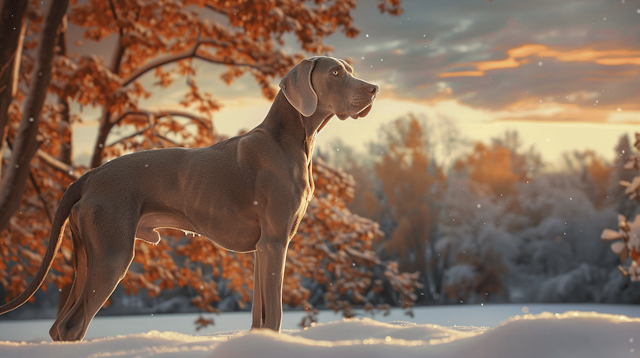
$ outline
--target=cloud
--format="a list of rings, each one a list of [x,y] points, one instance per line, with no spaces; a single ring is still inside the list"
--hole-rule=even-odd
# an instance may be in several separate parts
[[[640,16],[634,1],[570,0],[558,1],[536,0],[505,0],[488,2],[475,0],[403,0],[404,13],[399,16],[381,15],[374,3],[360,2],[354,13],[355,24],[362,30],[356,39],[347,39],[341,32],[331,36],[325,42],[335,47],[334,56],[353,59],[356,75],[381,86],[383,93],[393,98],[432,104],[444,101],[453,101],[468,107],[492,112],[504,119],[503,112],[512,112],[511,117],[521,120],[610,121],[617,108],[623,108],[627,114],[640,110],[640,93],[637,80],[640,73]],[[201,64],[196,60],[199,70],[197,80],[202,89],[209,91],[223,104],[235,98],[261,96],[259,88],[248,73],[228,87],[219,78],[224,68]],[[152,89],[155,103],[173,103],[182,99],[186,87],[181,78],[174,85],[164,90]],[[297,40],[292,36],[285,36],[286,48],[299,52]],[[552,107],[556,111],[552,114],[532,114]],[[150,84],[154,79],[150,77],[145,79]],[[277,87],[277,78],[271,81]]]
[[[563,62],[591,62],[596,64],[613,66],[630,65],[640,65],[640,51],[624,49],[610,50],[598,50],[591,46],[584,48],[565,50],[554,50],[544,45],[536,44],[527,44],[506,51],[508,58],[503,60],[455,64],[451,67],[475,67],[477,71],[448,72],[440,73],[438,77],[481,76],[487,71],[503,69],[516,68],[531,62],[530,57],[536,56],[541,59],[548,58],[553,58]],[[542,62],[537,62],[541,66]]]
[[[633,2],[603,2],[599,0],[570,0],[555,2],[541,0],[488,2],[470,1],[406,1],[402,2],[405,13],[397,18],[380,15],[374,7],[364,3],[359,5],[355,14],[355,22],[361,29],[361,35],[354,40],[334,35],[326,41],[335,46],[334,56],[353,58],[356,71],[361,77],[381,85],[383,92],[393,92],[393,97],[428,103],[451,100],[470,107],[497,112],[512,111],[516,117],[523,108],[555,105],[557,112],[549,116],[533,115],[529,120],[591,121],[608,121],[617,107],[635,111],[640,110],[640,93],[637,79],[640,72],[640,29],[637,25],[640,17]]]

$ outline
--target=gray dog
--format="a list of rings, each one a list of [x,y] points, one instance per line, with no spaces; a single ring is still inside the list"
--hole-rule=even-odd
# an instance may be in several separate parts
[[[203,235],[225,249],[237,252],[255,252],[255,264],[252,315],[252,328],[269,328],[279,332],[282,318],[282,287],[287,246],[295,233],[315,190],[312,175],[312,155],[316,134],[335,113],[340,119],[364,117],[369,113],[379,87],[354,77],[352,68],[345,61],[329,57],[314,57],[300,61],[280,82],[280,90],[263,122],[248,133],[204,148],[175,148],[145,151],[123,156],[87,173],[71,185],[62,198],[54,218],[48,247],[37,273],[24,292],[10,302],[0,307],[0,314],[13,310],[27,301],[42,284],[60,245],[67,218],[70,225],[75,253],[75,278],[69,297],[49,332],[54,341],[81,340],[94,316],[103,305],[127,271],[133,259],[135,240],[139,239],[151,243],[159,242],[158,228],[174,228]]]

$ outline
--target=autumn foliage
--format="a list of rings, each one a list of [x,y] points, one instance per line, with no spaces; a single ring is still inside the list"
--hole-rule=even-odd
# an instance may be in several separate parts
[[[465,160],[458,161],[456,164],[456,170],[468,170],[470,178],[474,181],[487,186],[491,193],[496,194],[504,194],[511,195],[516,193],[516,184],[520,179],[517,174],[513,171],[512,164],[511,151],[507,148],[498,144],[493,144],[491,147],[479,142],[475,144],[473,152],[469,154]]]
[[[192,147],[206,146],[224,139],[214,128],[211,118],[221,105],[211,94],[202,91],[197,81],[199,64],[225,67],[220,80],[226,84],[243,75],[251,75],[267,98],[272,99],[276,92],[271,80],[283,75],[306,54],[284,52],[284,35],[292,34],[307,54],[325,54],[333,49],[322,40],[338,31],[351,38],[359,34],[351,13],[357,1],[295,0],[258,1],[178,0],[157,1],[107,0],[72,1],[68,8],[65,0],[55,0],[67,14],[57,23],[44,19],[51,9],[31,0],[26,8],[16,8],[18,2],[6,1],[3,10],[20,16],[16,24],[24,30],[1,38],[0,109],[0,119],[6,118],[6,144],[3,149],[13,156],[25,154],[12,147],[24,141],[36,144],[37,149],[26,158],[27,165],[11,166],[5,158],[2,169],[3,179],[25,174],[24,190],[14,193],[17,212],[1,207],[9,219],[0,237],[0,280],[9,300],[25,289],[28,280],[36,271],[46,247],[53,212],[68,185],[83,173],[111,159],[133,151],[177,146]],[[314,166],[316,193],[289,249],[285,278],[284,301],[291,306],[311,310],[310,292],[301,285],[303,280],[315,281],[324,292],[321,303],[336,310],[348,311],[351,304],[383,308],[389,303],[375,295],[390,288],[399,292],[403,306],[408,307],[415,301],[415,276],[398,271],[394,263],[380,263],[370,248],[382,236],[376,223],[353,214],[344,205],[353,198],[353,178],[319,161]],[[238,296],[238,307],[250,301],[253,276],[253,255],[227,252],[201,237],[185,237],[180,231],[164,230],[159,245],[137,244],[134,264],[122,283],[128,295],[145,290],[151,297],[173,287],[191,287],[195,293],[191,302],[202,310],[216,311],[215,303],[220,299],[216,282],[221,280]],[[71,162],[73,125],[83,121],[75,106],[101,109],[97,134],[89,169]],[[67,236],[42,289],[51,283],[60,288],[71,283],[73,276],[71,239]],[[177,81],[184,81],[185,89],[180,110],[143,108],[142,101]],[[70,24],[81,30],[86,41],[113,44],[113,48],[104,50],[105,57],[83,51],[83,43],[75,43],[80,53],[70,53],[67,38]],[[27,101],[35,92],[48,94],[42,101],[42,111],[31,116]],[[378,1],[380,13],[401,14],[400,0]],[[45,26],[53,26],[54,40],[41,44]],[[36,51],[46,45],[55,52],[50,62]],[[52,74],[44,81],[39,81],[35,68],[43,68]],[[3,16],[0,30],[15,26]]]
[[[621,263],[626,266],[619,265],[620,272],[625,276],[629,276],[632,282],[640,281],[640,215],[636,216],[633,221],[629,221],[624,215],[618,214],[618,231],[606,229],[602,232],[601,239],[605,241],[616,241],[611,244],[611,249],[615,254],[619,255]],[[624,193],[629,196],[629,200],[639,202],[640,204],[640,176],[635,176],[631,182],[623,180],[619,184],[625,188]],[[632,157],[624,164],[624,168],[629,170],[633,169],[637,170],[640,169],[640,158]],[[640,133],[636,133],[634,147],[640,151]],[[627,261],[631,261],[629,265],[626,265]]]
[[[412,272],[419,272],[426,275],[427,263],[424,254],[427,245],[431,244],[431,238],[437,225],[440,210],[437,204],[440,200],[445,183],[445,178],[442,168],[435,163],[428,152],[429,144],[426,139],[426,129],[415,116],[411,115],[407,118],[396,120],[389,125],[381,149],[381,159],[375,164],[375,172],[381,183],[381,193],[384,198],[386,208],[383,214],[393,220],[394,228],[384,246],[388,253],[399,260],[400,269]]]

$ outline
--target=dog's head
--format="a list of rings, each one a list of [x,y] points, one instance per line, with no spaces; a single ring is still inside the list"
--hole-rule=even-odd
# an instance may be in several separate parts
[[[353,76],[353,68],[343,60],[330,57],[319,56],[302,60],[281,80],[280,87],[290,104],[304,116],[309,117],[319,109],[328,111],[336,115],[339,119],[343,120],[350,116],[355,119],[366,116],[370,111],[379,88],[378,86],[359,79]]]

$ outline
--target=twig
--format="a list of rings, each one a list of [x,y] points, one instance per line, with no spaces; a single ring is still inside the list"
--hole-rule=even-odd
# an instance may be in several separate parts
[[[47,203],[43,196],[32,172],[33,171],[30,171],[29,176],[32,183],[36,191],[39,198],[43,205],[50,223],[52,225],[53,223],[52,216]]]
[[[125,137],[119,139],[108,145],[107,146],[107,147],[111,147],[122,142],[135,137],[142,134],[147,131],[153,128],[155,126],[153,125],[146,127],[143,129]]]
[[[154,112],[143,110],[136,111],[129,111],[125,112],[118,117],[114,120],[112,122],[114,125],[118,123],[128,116],[133,115],[143,115],[149,117],[153,116],[157,118],[172,116],[183,117],[188,118],[199,123],[207,129],[211,129],[211,122],[207,119],[193,114],[188,112],[182,111],[175,111],[171,110],[167,111]]]
[[[12,63],[13,58],[14,58],[17,51],[17,50],[12,53],[12,54],[9,58],[7,62],[7,63],[4,64],[0,70],[0,76],[2,76],[8,67],[10,63]]]
[[[114,3],[113,4],[112,0],[108,0],[110,5],[110,8],[116,22],[119,20],[117,15]],[[118,25],[120,37],[124,36],[123,35],[123,29],[119,26]]]
[[[205,7],[206,8],[210,10],[223,15],[228,16],[227,12],[226,12],[223,10],[219,10],[215,8],[211,5],[210,4],[206,4]]]
[[[175,54],[165,56],[149,62],[144,66],[139,68],[122,81],[121,87],[126,87],[138,78],[153,69],[167,64],[189,58],[196,58],[210,63],[219,64],[242,67],[250,67],[263,72],[267,72],[263,67],[255,64],[243,63],[217,59],[198,53],[199,46],[203,44],[211,44],[222,47],[227,47],[231,44],[212,39],[203,39],[197,41],[191,49]]]
[[[155,136],[172,144],[176,146],[180,146],[180,144],[166,137],[165,136],[158,133],[154,133]]]
[[[48,165],[52,168],[64,174],[71,179],[75,181],[81,177],[77,173],[77,169],[72,166],[65,163],[59,160],[40,149],[36,150],[36,156],[44,163]]]

